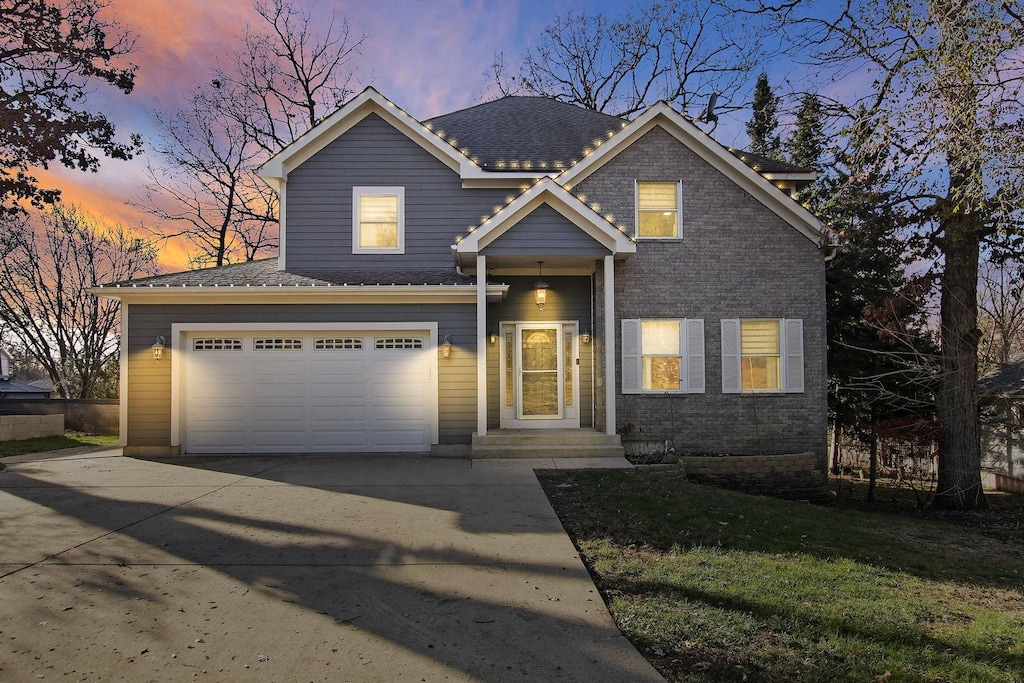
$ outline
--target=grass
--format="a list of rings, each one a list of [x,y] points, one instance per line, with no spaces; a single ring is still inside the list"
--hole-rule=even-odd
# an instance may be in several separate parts
[[[0,442],[0,457],[6,457],[85,446],[116,446],[119,442],[119,436],[91,435],[78,432],[67,431],[64,435],[43,437],[30,439]]]
[[[1024,681],[1024,503],[1019,497],[1000,501],[999,524],[980,523],[977,519],[814,506],[746,495],[693,484],[674,477],[593,471],[542,473],[542,482],[563,523],[576,544],[620,629],[669,681],[1014,681]]]

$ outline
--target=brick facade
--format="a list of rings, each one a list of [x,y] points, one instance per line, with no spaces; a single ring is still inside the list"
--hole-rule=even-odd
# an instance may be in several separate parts
[[[682,234],[678,240],[639,240],[636,255],[615,267],[615,318],[701,318],[705,321],[706,393],[684,395],[621,395],[621,366],[616,371],[617,429],[627,428],[637,439],[670,440],[678,453],[779,454],[809,451],[824,472],[826,447],[825,309],[824,256],[815,244],[661,128],[655,128],[573,188],[632,231],[634,220],[634,182],[682,180]],[[721,320],[725,318],[798,318],[803,320],[805,392],[797,394],[722,394]],[[605,325],[599,306],[594,328],[599,340]],[[621,364],[621,330],[616,322],[616,359]],[[596,285],[598,302],[604,285],[599,268]]]

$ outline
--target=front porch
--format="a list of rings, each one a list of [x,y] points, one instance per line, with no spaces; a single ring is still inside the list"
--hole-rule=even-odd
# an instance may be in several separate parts
[[[615,332],[614,277],[615,261],[627,259],[636,252],[636,244],[625,232],[551,179],[545,177],[451,245],[458,269],[477,278],[477,424],[473,443],[495,429],[545,433],[593,426],[614,442],[594,445],[620,448],[615,429]],[[518,277],[524,280],[506,290],[507,298],[488,311],[487,286],[491,279]],[[541,276],[564,278],[564,291],[553,290]],[[534,285],[524,283],[535,272]],[[552,447],[570,445],[551,442]]]

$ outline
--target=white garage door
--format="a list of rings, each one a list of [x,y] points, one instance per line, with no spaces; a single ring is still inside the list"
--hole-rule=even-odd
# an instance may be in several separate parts
[[[282,332],[265,333],[195,333],[186,337],[187,353],[184,381],[185,453],[334,452],[421,452],[430,450],[434,408],[431,374],[437,356],[429,351],[428,332]]]

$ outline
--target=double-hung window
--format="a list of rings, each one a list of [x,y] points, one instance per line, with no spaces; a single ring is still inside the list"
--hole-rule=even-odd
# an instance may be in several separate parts
[[[372,254],[393,253],[404,254],[405,209],[404,204],[404,187],[353,187],[353,254],[368,253]]]
[[[637,238],[651,239],[678,238],[681,234],[681,182],[657,182],[637,181],[636,186],[636,234]]]
[[[802,319],[724,319],[722,323],[722,333],[723,393],[785,392],[790,393],[802,393],[804,388]]]
[[[626,319],[621,321],[622,329],[622,394],[655,393],[704,393],[704,338],[703,319]]]

